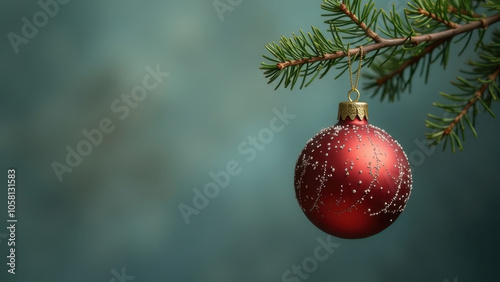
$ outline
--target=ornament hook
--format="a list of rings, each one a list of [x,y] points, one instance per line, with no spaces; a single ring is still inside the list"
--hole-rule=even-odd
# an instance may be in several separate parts
[[[356,102],[358,101],[360,97],[360,93],[358,89],[357,88],[360,76],[360,73],[362,65],[363,55],[364,55],[363,46],[359,46],[360,52],[359,50],[360,57],[359,64],[355,81],[353,82],[352,74],[351,61],[351,55],[349,51],[347,52],[348,60],[349,75],[351,87],[347,95],[350,102],[354,101],[351,99],[350,95],[353,91],[357,93],[357,97],[355,101],[354,102]]]
[[[348,94],[348,98],[350,102],[358,102],[358,101],[360,97],[360,93],[358,89],[356,88],[349,90]],[[351,93],[352,93],[355,92],[357,93],[357,96],[355,100],[353,101],[351,97],[350,98]]]

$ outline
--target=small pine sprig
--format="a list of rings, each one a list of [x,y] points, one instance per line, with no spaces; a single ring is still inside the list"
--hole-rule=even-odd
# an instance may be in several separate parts
[[[468,77],[458,77],[452,84],[460,91],[453,94],[441,93],[439,94],[449,102],[447,103],[434,102],[433,105],[443,110],[445,114],[441,117],[429,113],[425,125],[434,131],[426,134],[428,139],[430,139],[433,145],[443,142],[443,151],[449,142],[453,153],[457,148],[463,151],[463,146],[462,141],[465,141],[465,132],[467,127],[471,130],[472,134],[477,138],[477,133],[474,127],[477,115],[482,112],[487,112],[494,117],[496,116],[491,109],[492,102],[499,102],[500,84],[500,31],[494,31],[492,38],[492,42],[479,48],[479,59],[468,63],[470,70],[464,72]]]
[[[260,64],[265,76],[271,84],[280,77],[276,89],[283,85],[292,89],[300,80],[300,88],[307,87],[319,74],[320,78],[324,77],[331,67],[340,63],[337,67],[342,70],[337,77],[344,73],[348,69],[347,62],[340,62],[349,52],[355,58],[359,53],[359,49],[350,49],[350,45],[363,42],[380,42],[380,37],[371,29],[376,27],[378,17],[381,11],[376,9],[372,1],[363,6],[360,1],[349,1],[343,2],[332,0],[324,0],[321,8],[328,13],[321,15],[328,18],[325,22],[330,26],[331,39],[327,39],[325,35],[316,27],[311,27],[312,31],[305,34],[301,29],[299,35],[294,34],[289,38],[283,36],[278,43],[273,42],[265,46],[273,57],[264,56],[269,62]],[[376,55],[364,57],[364,64],[370,64]],[[359,17],[351,11],[356,11]]]
[[[365,89],[373,89],[373,96],[380,94],[380,100],[388,99],[390,102],[399,99],[400,92],[411,91],[412,82],[415,75],[424,76],[426,84],[429,78],[431,65],[438,62],[443,68],[447,67],[452,39],[454,44],[466,40],[459,55],[465,51],[470,42],[474,31],[479,32],[479,39],[476,43],[476,47],[481,44],[485,29],[490,24],[484,25],[478,24],[490,19],[485,16],[481,16],[474,12],[478,4],[474,1],[456,0],[458,1],[440,0],[435,1],[415,0],[408,5],[403,18],[394,10],[387,13],[382,13],[385,28],[381,31],[386,35],[394,38],[401,37],[406,37],[410,43],[392,47],[390,53],[386,54],[382,60],[372,66],[372,72],[365,75],[370,81],[365,85]],[[434,37],[434,40],[415,41],[415,37],[426,37]]]

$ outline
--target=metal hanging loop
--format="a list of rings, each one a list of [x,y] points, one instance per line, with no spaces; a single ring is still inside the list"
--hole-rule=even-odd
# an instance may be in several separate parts
[[[353,89],[349,90],[348,94],[348,98],[350,102],[358,102],[358,101],[360,97],[360,93],[358,89]],[[358,93],[357,94],[357,96],[355,100],[353,101],[351,97],[351,94],[354,92]]]
[[[347,52],[348,60],[349,75],[351,87],[347,95],[350,102],[356,102],[358,101],[360,97],[360,93],[358,89],[357,88],[360,76],[360,74],[362,63],[364,53],[363,48],[363,46],[359,46],[360,52],[359,51],[360,57],[359,64],[357,72],[356,79],[353,84],[352,72],[351,63],[351,56],[349,51]],[[353,101],[351,97],[349,96],[354,92],[358,93],[357,94],[357,98]]]

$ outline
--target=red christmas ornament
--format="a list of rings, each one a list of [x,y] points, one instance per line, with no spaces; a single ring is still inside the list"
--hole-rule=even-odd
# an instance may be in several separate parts
[[[306,144],[297,161],[294,180],[296,197],[303,211],[309,220],[321,230],[336,237],[351,239],[368,237],[381,232],[395,221],[404,209],[411,192],[412,180],[409,162],[401,146],[385,131],[368,123],[368,104],[359,102],[343,102],[339,104],[338,124],[322,130]]]

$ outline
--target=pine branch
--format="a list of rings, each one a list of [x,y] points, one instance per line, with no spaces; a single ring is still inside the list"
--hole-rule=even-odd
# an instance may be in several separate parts
[[[463,9],[459,9],[455,7],[451,6],[448,6],[448,11],[450,14],[463,15],[475,18],[479,18],[481,16],[472,11],[470,11]]]
[[[476,91],[473,98],[469,100],[461,112],[455,117],[451,123],[443,132],[443,137],[450,135],[453,129],[468,112],[469,108],[474,105],[477,101],[483,97],[484,93],[488,88],[490,85],[497,77],[500,72],[500,66],[498,67],[496,71],[488,76],[488,80],[489,82],[483,84],[480,89]]]
[[[461,25],[456,28],[443,31],[415,36],[408,38],[382,39],[376,43],[364,46],[363,47],[364,54],[374,51],[386,48],[410,44],[415,45],[425,42],[430,42],[454,38],[452,37],[480,28],[485,28],[499,21],[500,21],[500,13],[480,20],[478,20],[465,25]],[[318,56],[296,60],[289,60],[276,64],[276,66],[280,71],[291,66],[300,65],[317,62],[319,61],[332,60],[345,57],[349,54],[352,56],[359,55],[360,51],[359,47],[353,48],[346,51],[338,51],[334,53],[326,53],[320,56]]]
[[[357,25],[365,32],[366,36],[367,36],[371,38],[376,42],[382,42],[383,40],[381,37],[365,24],[363,21],[359,20],[357,16],[349,10],[348,9],[347,7],[343,2],[340,6],[340,10],[347,16]]]
[[[435,102],[433,105],[443,110],[445,114],[441,117],[432,114],[428,114],[429,119],[425,121],[427,126],[435,131],[427,134],[427,138],[431,140],[433,146],[444,141],[443,150],[449,142],[453,153],[457,146],[459,150],[463,150],[462,141],[465,141],[465,125],[466,123],[476,138],[477,133],[474,127],[476,117],[480,111],[480,106],[494,117],[495,116],[491,109],[492,101],[499,101],[500,86],[500,31],[495,31],[493,34],[492,42],[486,45],[482,45],[480,49],[479,60],[468,62],[472,69],[465,72],[469,78],[457,77],[457,81],[452,83],[462,92],[455,94],[440,93],[441,96],[451,102],[446,104]],[[452,113],[455,117],[449,118],[445,116]]]
[[[460,25],[454,22],[446,20],[433,13],[430,12],[424,9],[419,7],[417,10],[420,14],[435,20],[441,23],[442,23],[450,28],[455,29],[459,27]]]
[[[442,40],[437,40],[423,50],[420,54],[413,57],[406,61],[394,71],[376,80],[376,86],[380,86],[384,84],[389,80],[394,78],[395,76],[400,75],[409,67],[410,67],[416,64],[423,58],[427,55],[433,52],[436,48],[440,46],[445,42],[448,40],[446,39],[440,39]]]
[[[382,10],[377,10],[371,1],[362,8],[359,0],[338,2],[331,0],[325,0],[321,8],[331,13],[322,16],[332,17],[324,23],[330,24],[331,28],[332,39],[328,41],[319,29],[313,27],[312,32],[306,35],[301,31],[299,36],[294,34],[292,38],[282,37],[278,44],[274,43],[265,46],[275,58],[264,57],[273,63],[262,63],[261,67],[270,83],[281,77],[276,89],[284,82],[284,86],[293,88],[302,76],[301,88],[307,86],[320,74],[321,79],[334,65],[343,69],[340,74],[346,71],[347,63],[338,64],[348,55],[355,57],[359,55],[360,47],[350,48],[350,43],[344,42],[354,38],[358,42],[365,39],[374,43],[363,44],[365,64],[371,65],[376,57],[388,51],[393,50],[386,60],[395,55],[400,55],[400,61],[391,60],[396,64],[388,67],[398,70],[392,74],[383,73],[385,77],[375,78],[377,83],[370,86],[382,87],[381,82],[389,82],[391,77],[398,76],[402,77],[403,71],[408,67],[417,63],[433,50],[458,35],[470,35],[473,30],[483,30],[500,20],[500,13],[488,17],[471,19],[467,14],[472,14],[464,5],[451,6],[464,12],[458,15],[458,20],[466,22],[461,24],[451,21],[447,14],[450,6],[442,4],[433,6],[427,3],[431,0],[422,1],[418,0],[407,11],[408,16],[403,19],[394,12],[387,14]],[[371,29],[376,25],[379,14],[383,16],[387,28],[383,32],[390,38],[383,38]],[[415,30],[424,29],[427,22],[420,17],[435,21],[437,24],[427,29],[435,32],[419,33]],[[448,51],[444,50],[440,55],[445,66]],[[404,91],[406,89],[393,86],[384,89]],[[415,28],[409,23],[410,18],[414,20]],[[438,24],[447,29],[440,30]],[[395,93],[389,93],[389,97],[394,97]],[[313,77],[306,82],[308,75]],[[441,10],[435,8],[443,6]]]
[[[410,47],[403,46],[402,48],[396,49],[387,57],[382,64],[372,66],[373,74],[364,75],[370,79],[371,83],[366,84],[366,89],[375,88],[372,96],[375,96],[382,91],[381,100],[388,97],[389,101],[394,101],[396,97],[399,98],[400,93],[411,89],[412,80],[419,65],[422,65],[421,75],[425,73],[425,82],[427,83],[430,73],[430,65],[440,59],[442,67],[445,68],[447,64],[450,47],[451,39],[458,35],[454,35],[448,40],[438,40],[434,42],[426,42],[420,46]],[[466,24],[483,20],[480,18],[469,17],[470,14],[475,14],[472,9],[475,4],[468,1],[450,1],[446,0],[428,1],[413,1],[416,3],[408,3],[410,9],[406,10],[407,17],[412,20],[411,27],[419,33],[434,33],[445,30],[456,29],[462,26],[458,22]],[[460,55],[465,50],[472,36],[472,31],[468,31],[463,33],[455,43],[467,38]],[[476,44],[476,48],[481,44],[483,35],[486,28],[478,28],[480,38]],[[397,16],[393,14],[388,18],[390,23],[397,22]],[[460,14],[449,14],[451,8],[463,12]],[[395,33],[402,27],[396,27],[391,30]],[[437,49],[440,50],[435,54],[432,52]],[[389,31],[391,28],[386,22]],[[389,36],[391,32],[386,32]],[[400,59],[395,59],[396,55]]]

